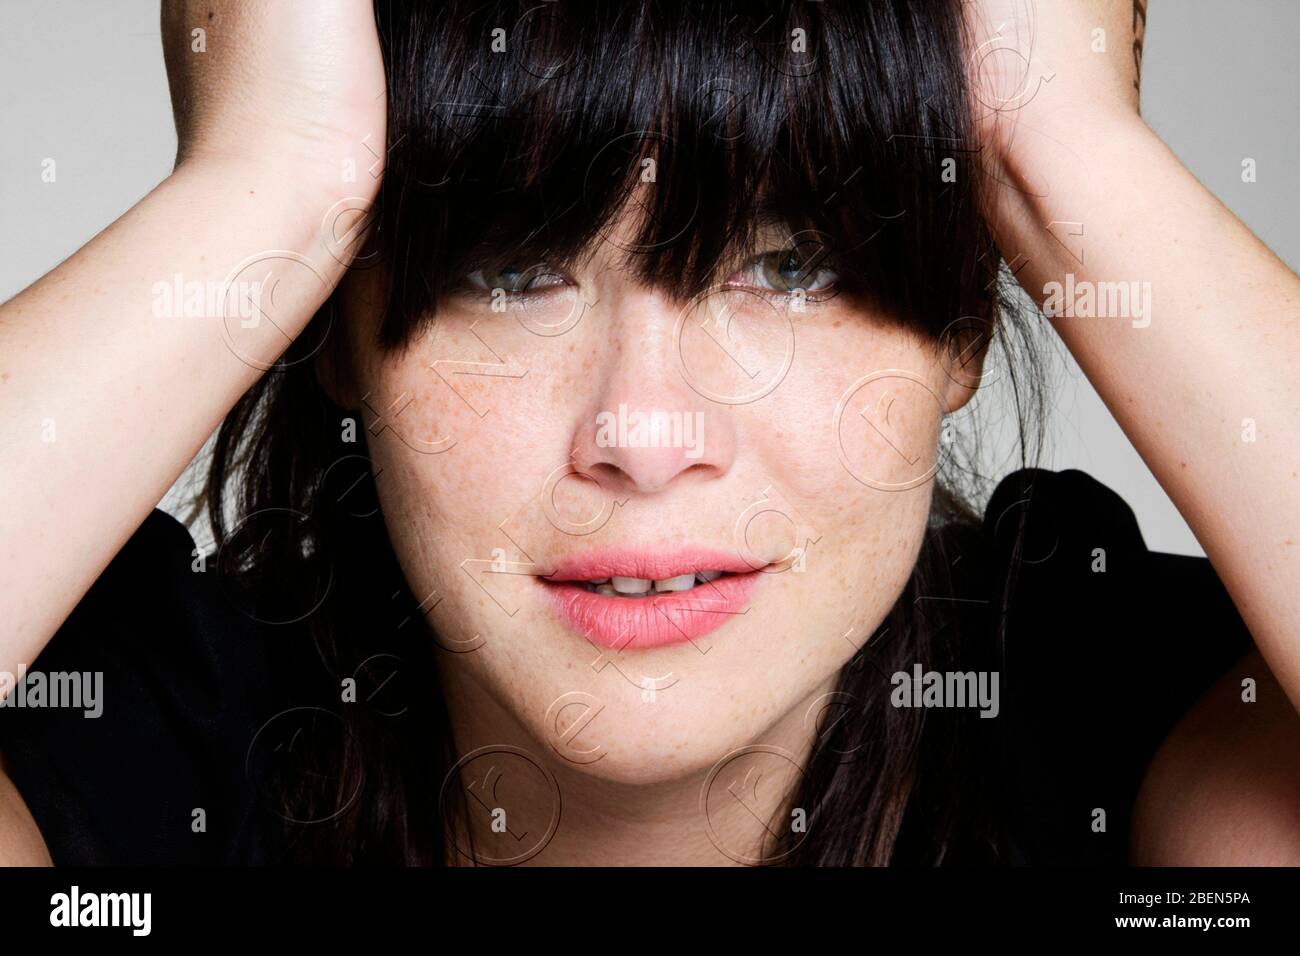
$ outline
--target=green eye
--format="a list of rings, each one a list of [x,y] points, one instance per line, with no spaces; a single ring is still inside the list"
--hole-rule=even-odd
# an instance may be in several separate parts
[[[523,268],[511,265],[482,268],[468,274],[465,278],[466,283],[474,288],[487,291],[502,290],[508,294],[521,294],[527,292],[537,292],[568,284],[567,278],[544,264]]]
[[[524,291],[528,285],[528,276],[526,270],[511,266],[507,266],[500,269],[484,273],[484,279],[490,288],[499,288],[514,292]]]
[[[752,260],[739,275],[739,281],[734,283],[785,294],[800,290],[810,293],[826,292],[833,287],[839,275],[829,267],[826,256],[819,250],[811,254],[799,249],[784,249],[765,253]]]

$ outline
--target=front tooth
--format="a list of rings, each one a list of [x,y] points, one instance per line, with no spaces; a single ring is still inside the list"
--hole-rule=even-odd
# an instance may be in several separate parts
[[[598,586],[607,583],[609,580],[609,578],[602,578],[600,579],[594,579],[586,582],[594,586]]]
[[[618,592],[608,583],[596,586],[596,593],[606,596],[616,596]]]
[[[613,576],[611,580],[612,587],[617,593],[626,595],[645,594],[650,590],[652,582],[648,579]]]
[[[661,580],[655,580],[654,587],[657,592],[671,592],[688,590],[694,587],[695,583],[695,574],[687,574]]]
[[[702,583],[708,583],[721,577],[724,572],[718,571],[701,571],[696,575]]]

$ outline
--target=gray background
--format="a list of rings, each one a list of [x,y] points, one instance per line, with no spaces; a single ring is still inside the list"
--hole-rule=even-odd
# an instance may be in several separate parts
[[[0,287],[0,301],[8,298],[62,261],[151,190],[171,169],[176,143],[159,42],[158,0],[0,0]],[[1142,110],[1147,120],[1189,168],[1294,270],[1300,258],[1300,162],[1300,64],[1300,3],[1295,0],[1151,0],[1143,68]],[[1072,361],[1059,347],[1054,365],[1053,406],[1044,466],[1084,469],[1119,492],[1135,510],[1150,547],[1187,554],[1203,553],[1186,525]],[[994,425],[1005,420],[996,393],[979,401],[980,414]],[[998,473],[1015,466],[1001,457],[1006,443],[996,441],[986,467]],[[41,163],[47,156],[57,161],[57,183],[41,182]],[[1243,157],[1257,160],[1257,182],[1242,183],[1240,176]],[[176,514],[178,497],[174,488],[164,505]],[[147,423],[140,423],[139,441],[148,441]]]

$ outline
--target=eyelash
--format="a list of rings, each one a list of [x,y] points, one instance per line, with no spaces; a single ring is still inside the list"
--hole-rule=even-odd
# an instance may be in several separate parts
[[[818,301],[830,297],[836,290],[836,285],[839,275],[834,269],[827,265],[825,257],[819,257],[820,261],[811,277],[813,281],[806,286],[797,286],[790,288],[777,288],[771,285],[759,285],[752,282],[734,282],[735,277],[750,272],[757,272],[761,279],[766,279],[762,275],[765,266],[776,265],[779,269],[780,259],[792,255],[789,249],[767,251],[750,259],[723,284],[727,287],[758,291],[766,295],[787,299],[794,295],[796,291],[802,289],[805,298],[812,301]],[[823,279],[821,287],[816,289],[817,279],[827,273],[830,280]]]
[[[493,295],[500,291],[507,299],[516,300],[547,295],[554,290],[574,285],[569,277],[544,265],[540,265],[521,270],[509,268],[492,276],[483,267],[463,276],[462,286],[473,293]],[[791,298],[801,287],[783,289],[774,287],[762,273],[765,266],[775,265],[776,257],[790,256],[789,250],[770,250],[751,258],[723,282],[723,289],[754,291],[769,297],[784,300]],[[838,272],[822,263],[812,275],[813,281],[802,292],[807,301],[821,301],[835,294]],[[497,278],[508,273],[523,277],[524,287],[518,288],[521,280],[517,279],[513,284],[489,282],[489,278]],[[749,273],[757,275],[757,281],[737,281],[737,277]],[[558,280],[537,287],[531,284],[539,278]],[[829,280],[823,278],[821,288],[816,288],[818,277],[829,275]]]
[[[523,270],[506,269],[522,277],[532,277],[525,280],[528,284],[518,289],[518,281],[513,288],[506,284],[488,282],[488,274],[484,268],[477,269],[463,277],[463,284],[474,291],[492,293],[499,289],[509,298],[520,298],[541,293],[571,284],[569,278],[542,265]],[[535,278],[560,279],[560,282],[537,287],[530,285]],[[506,273],[504,271],[493,276],[494,278]]]

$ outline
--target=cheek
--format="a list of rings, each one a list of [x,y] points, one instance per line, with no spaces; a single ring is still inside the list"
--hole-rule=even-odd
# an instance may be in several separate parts
[[[806,573],[818,595],[809,603],[792,575],[787,591],[791,601],[800,600],[801,618],[810,634],[831,635],[832,641],[822,645],[832,663],[850,654],[884,617],[908,580],[927,527],[935,478],[944,450],[939,441],[944,409],[946,376],[929,343],[899,329],[881,327],[859,315],[844,315],[801,330],[799,359],[761,417],[764,427],[751,429],[751,454],[760,455],[771,479],[793,503],[815,542],[809,550]]]
[[[751,443],[800,509],[820,518],[825,530],[845,539],[846,547],[860,542],[886,548],[896,530],[906,530],[909,541],[923,531],[933,484],[945,451],[939,440],[946,399],[946,374],[928,342],[901,329],[873,321],[859,313],[841,312],[800,330],[799,361],[749,429]]]
[[[554,356],[537,354],[538,339],[510,317],[453,315],[413,341],[407,351],[369,363],[363,407],[371,453],[381,485],[389,485],[388,500],[400,514],[434,512],[439,523],[471,532],[500,524],[535,488],[526,487],[532,461],[554,461],[563,442],[549,409],[557,408],[553,396],[536,395],[539,378],[533,366]]]
[[[939,463],[937,439],[946,407],[947,377],[930,344],[910,333],[856,313],[844,312],[800,330],[798,362],[765,411],[778,426],[773,433],[791,446],[792,477],[815,486],[819,478],[840,497],[856,498],[866,489],[896,494],[932,482]]]

